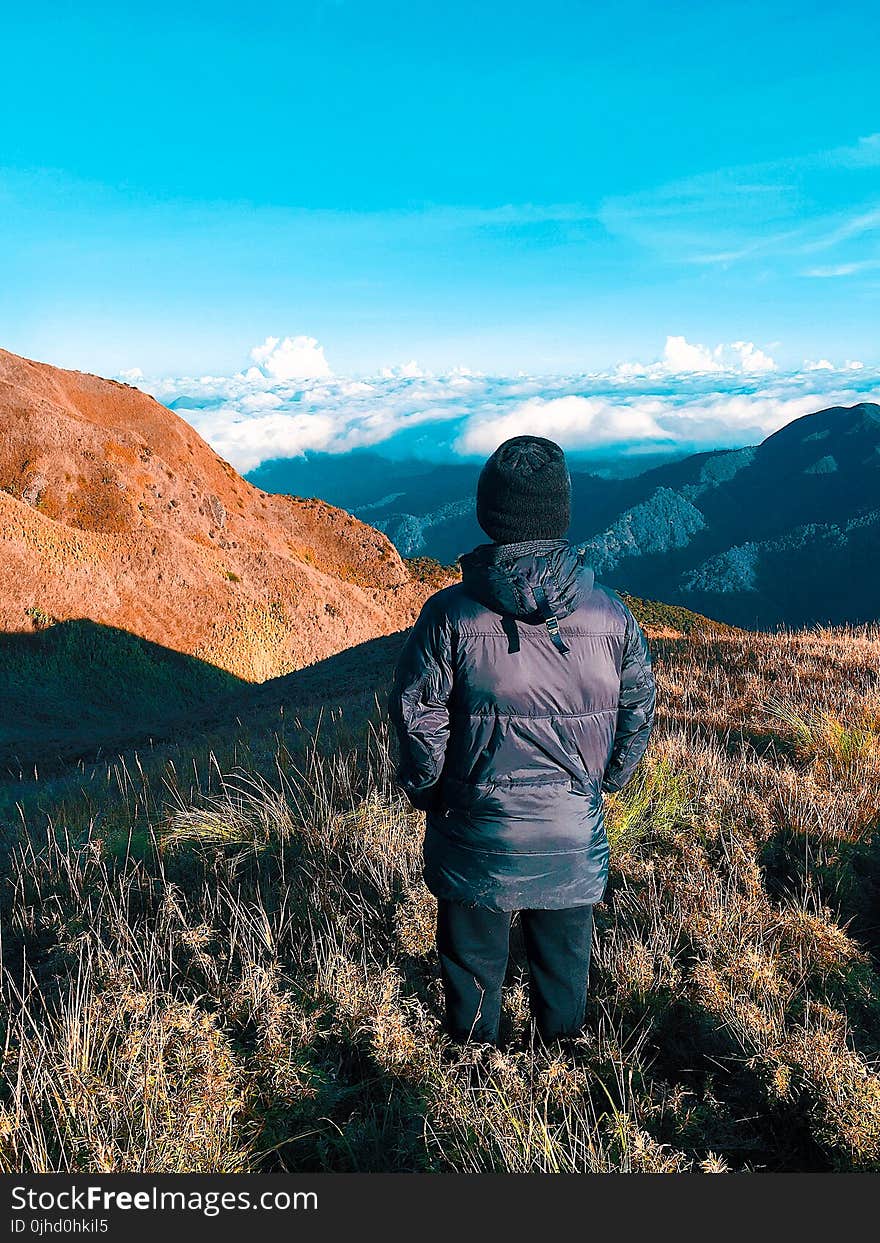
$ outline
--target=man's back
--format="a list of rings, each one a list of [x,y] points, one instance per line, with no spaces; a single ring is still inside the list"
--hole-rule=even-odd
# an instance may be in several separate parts
[[[606,884],[608,851],[602,815],[602,785],[622,784],[643,751],[653,711],[653,685],[644,637],[621,600],[596,584],[578,551],[562,539],[518,545],[485,545],[462,559],[463,581],[429,599],[399,662],[391,708],[402,742],[401,783],[414,802],[428,811],[425,853],[427,884],[438,897],[508,910],[533,907],[553,909],[597,902]]]

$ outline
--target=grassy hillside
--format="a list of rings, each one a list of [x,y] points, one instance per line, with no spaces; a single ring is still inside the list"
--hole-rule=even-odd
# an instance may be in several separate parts
[[[704,635],[733,636],[736,632],[735,628],[724,623],[715,621],[680,605],[672,605],[657,601],[644,599],[623,592],[619,593],[643,628],[649,633],[657,637],[670,637],[702,634]]]
[[[387,740],[380,721],[366,722],[344,657],[323,689],[346,704],[320,712],[321,665],[301,675],[299,709],[293,684],[268,684],[239,728],[145,762],[130,755],[95,768],[27,813],[27,833],[11,814],[5,827],[10,858],[2,899],[4,971],[0,1007],[0,1169],[558,1171],[880,1169],[880,977],[877,970],[880,851],[876,789],[880,778],[880,629],[842,630],[781,635],[708,632],[694,625],[687,634],[653,641],[660,693],[657,732],[646,762],[629,789],[607,801],[613,878],[599,909],[587,1033],[570,1048],[544,1050],[530,1041],[521,954],[516,950],[505,1014],[504,1051],[451,1050],[441,1034],[439,981],[432,941],[433,904],[420,879],[420,821],[392,791]],[[370,685],[382,686],[393,643],[371,650]]]
[[[135,387],[27,360],[0,348],[0,631],[16,634],[53,619],[90,622],[137,635],[156,646],[182,653],[254,683],[282,675],[357,643],[411,625],[428,592],[423,584],[414,582],[388,539],[374,528],[321,501],[269,495],[244,480],[183,419]]]

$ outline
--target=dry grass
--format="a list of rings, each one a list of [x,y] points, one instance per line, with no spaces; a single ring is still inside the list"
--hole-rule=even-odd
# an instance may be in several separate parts
[[[546,1050],[532,1041],[518,950],[506,1002],[506,1048],[451,1050],[441,1034],[432,902],[420,879],[420,821],[392,791],[386,733],[376,726],[355,745],[298,731],[237,770],[218,763],[153,772],[114,768],[105,802],[82,824],[69,800],[45,823],[16,831],[4,894],[0,1115],[0,1170],[269,1170],[652,1171],[880,1169],[880,979],[878,972],[880,729],[880,631],[865,629],[785,635],[695,635],[655,643],[660,699],[658,731],[643,770],[607,807],[614,868],[607,899],[598,909],[589,1030],[569,1048]]]

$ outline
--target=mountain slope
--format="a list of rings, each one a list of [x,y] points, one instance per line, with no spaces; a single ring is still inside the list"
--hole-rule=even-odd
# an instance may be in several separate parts
[[[138,390],[93,376],[58,369],[0,351],[0,629],[24,632],[60,619],[86,618],[125,630],[253,681],[278,676],[358,642],[409,625],[425,595],[385,535],[326,503],[266,494],[241,478],[181,418]]]
[[[638,554],[618,563],[608,577],[616,586],[681,603],[738,625],[757,626],[870,621],[880,615],[876,567],[880,546],[880,407],[866,403],[851,407],[835,407],[796,419],[755,448],[704,455],[645,474],[638,483],[650,496],[642,503],[655,507],[654,542],[644,539]],[[669,528],[658,501],[671,491],[697,511],[703,520],[688,542],[669,540],[665,555],[658,555],[658,535]],[[607,534],[592,541],[600,556],[615,551]]]
[[[869,621],[880,615],[876,568],[880,550],[880,406],[864,403],[851,407],[834,407],[797,419],[756,446],[695,454],[625,478],[605,478],[572,468],[572,538],[586,546],[595,569],[609,586],[687,607],[736,625],[757,627]],[[337,498],[352,485],[351,501],[359,514],[384,530],[405,555],[428,555],[447,563],[486,538],[476,524],[474,494],[478,469],[472,466],[394,464],[372,456],[362,472],[354,455],[330,462],[325,454],[320,461],[303,460],[296,469],[305,489],[319,491],[325,484]],[[279,485],[292,465],[281,462],[266,471]],[[344,483],[347,469],[353,484]]]

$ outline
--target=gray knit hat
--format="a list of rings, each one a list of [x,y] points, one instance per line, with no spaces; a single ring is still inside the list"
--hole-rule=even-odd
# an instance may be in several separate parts
[[[570,525],[571,509],[571,482],[563,451],[556,443],[541,437],[523,435],[507,440],[489,458],[480,475],[477,488],[477,517],[479,524],[493,542],[503,544],[564,538]]]

